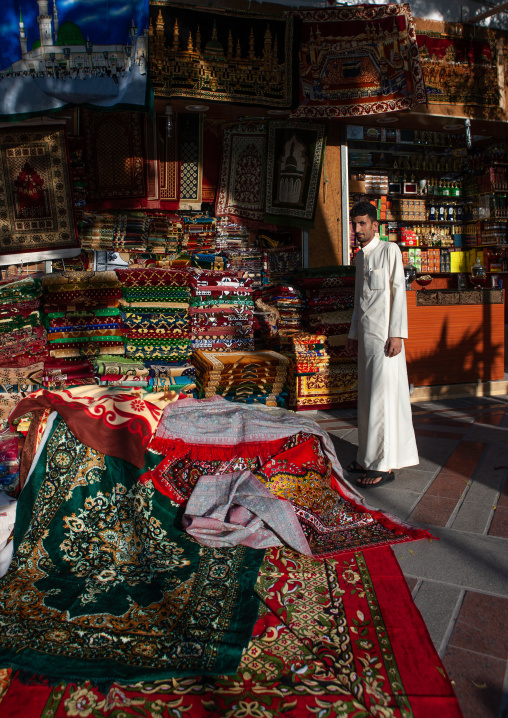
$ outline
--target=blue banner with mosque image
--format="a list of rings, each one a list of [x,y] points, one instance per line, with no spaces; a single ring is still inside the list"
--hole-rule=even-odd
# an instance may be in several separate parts
[[[122,108],[143,107],[146,101],[147,86],[149,0],[1,0],[0,25],[0,116],[7,118],[14,116],[20,117],[58,110],[66,106],[81,105]]]

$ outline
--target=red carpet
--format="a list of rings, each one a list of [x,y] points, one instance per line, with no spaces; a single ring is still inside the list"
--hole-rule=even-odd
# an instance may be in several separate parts
[[[262,602],[252,639],[235,676],[199,679],[183,678],[124,686],[115,684],[103,693],[89,683],[63,683],[57,686],[28,684],[0,670],[0,696],[3,676],[5,688],[0,705],[0,714],[10,717],[39,718],[138,716],[152,718],[173,716],[247,718],[309,717],[378,718],[458,718],[462,715],[451,685],[390,547],[381,547],[325,560],[306,558],[285,549],[273,549],[267,552],[256,587]]]

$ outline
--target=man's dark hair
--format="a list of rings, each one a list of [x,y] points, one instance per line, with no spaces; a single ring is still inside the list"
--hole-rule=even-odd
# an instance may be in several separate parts
[[[367,215],[372,221],[378,221],[378,215],[377,210],[370,202],[366,201],[360,201],[355,204],[352,208],[350,212],[350,218]]]

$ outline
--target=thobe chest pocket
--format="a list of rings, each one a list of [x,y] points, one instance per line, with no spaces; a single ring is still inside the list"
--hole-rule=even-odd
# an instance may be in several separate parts
[[[369,289],[374,290],[385,290],[385,277],[384,268],[381,268],[376,269],[372,269],[369,274],[368,281]]]

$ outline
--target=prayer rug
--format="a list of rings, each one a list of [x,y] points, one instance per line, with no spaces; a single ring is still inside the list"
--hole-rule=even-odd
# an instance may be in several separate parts
[[[167,0],[154,0],[150,4],[150,32],[149,63],[155,96],[167,98],[176,97],[282,108],[288,108],[292,105],[293,29],[293,18],[287,13],[279,15],[228,9],[217,10],[213,8],[184,6]]]
[[[477,27],[469,29],[467,25],[456,26],[448,24],[438,29],[428,29],[429,24],[435,27],[435,23],[417,20],[416,36],[427,92],[428,103],[470,105],[488,107],[499,107],[500,95],[498,72],[497,40],[492,31]],[[449,30],[457,26],[457,34]],[[423,26],[420,30],[419,24]]]
[[[390,4],[374,6],[367,5],[322,9],[296,10],[291,13],[302,21],[302,38],[299,50],[299,107],[293,112],[293,117],[322,118],[359,116],[409,109],[414,106],[426,102],[425,84],[419,59],[414,26],[409,4]]]
[[[7,670],[0,673],[1,709],[8,715],[16,715],[20,705],[31,718],[68,718],[89,715],[153,718],[172,711],[174,715],[271,718],[288,715],[298,718],[315,715],[325,718],[337,717],[376,716],[387,718],[461,718],[461,712],[450,681],[417,609],[392,551],[388,547],[363,552],[349,553],[337,559],[318,560],[302,556],[286,548],[267,551],[255,589],[261,600],[258,616],[251,639],[235,675],[209,678],[175,678],[147,683],[113,684],[108,691],[102,691],[89,681],[62,683],[54,687],[41,682],[27,685]]]
[[[202,199],[202,161],[203,151],[202,138],[203,124],[201,116],[188,113],[178,115],[179,129],[180,205],[191,203],[191,206],[200,207]]]
[[[0,129],[0,252],[7,254],[38,250],[77,247],[78,242],[74,219],[74,207],[68,171],[68,156],[64,131],[59,127],[24,128]]]
[[[116,680],[151,680],[180,676],[234,673],[250,637],[259,607],[253,589],[264,552],[243,547],[204,549],[175,527],[178,509],[150,485],[138,482],[141,471],[124,461],[104,455],[79,442],[58,416],[18,502],[13,561],[7,574],[0,581],[0,665],[46,676],[53,683],[58,679],[90,679],[106,684]]]
[[[266,164],[266,155],[267,135],[264,125],[258,126],[253,123],[249,124],[224,128],[223,141],[222,164],[220,176],[220,183],[216,207],[217,216],[230,215],[253,220],[262,220],[264,212]]]
[[[87,189],[88,203],[92,202],[95,209],[109,206],[107,200],[126,200],[146,196],[146,183],[144,162],[143,127],[143,115],[133,112],[113,112],[101,113],[83,109],[82,113],[83,133],[85,140],[85,154],[88,180]]]
[[[267,177],[265,211],[269,218],[273,216],[284,217],[289,221],[293,219],[309,221],[313,220],[319,188],[319,183],[325,140],[325,125],[302,122],[275,121],[269,123],[267,166]]]
[[[172,120],[171,133],[168,132],[168,121],[167,117],[161,117],[157,119],[158,127],[158,150],[159,154],[158,165],[158,177],[160,202],[162,207],[168,209],[177,209],[180,197],[180,188],[179,183],[180,177],[180,173],[178,153],[178,123],[176,115]]]

